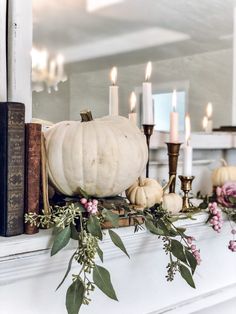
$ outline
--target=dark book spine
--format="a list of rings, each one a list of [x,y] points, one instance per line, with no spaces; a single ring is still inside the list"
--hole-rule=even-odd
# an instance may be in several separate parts
[[[40,159],[41,153],[41,125],[34,123],[27,123],[25,126],[25,187],[25,213],[34,213],[38,214],[39,212],[40,185],[40,165],[41,157]],[[31,226],[28,222],[25,226],[25,234],[34,234],[38,232],[37,226]]]
[[[24,105],[20,103],[0,103],[0,172],[2,177],[0,181],[0,235],[7,236],[12,236],[22,234],[24,226],[24,169],[25,137],[25,126],[24,122],[25,112]]]

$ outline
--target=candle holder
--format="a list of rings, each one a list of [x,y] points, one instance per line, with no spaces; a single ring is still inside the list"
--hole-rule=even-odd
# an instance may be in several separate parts
[[[175,177],[169,187],[169,192],[171,193],[175,193],[176,178],[177,166],[179,153],[180,147],[182,143],[171,143],[167,142],[168,155],[169,163],[169,179],[173,174]]]
[[[195,177],[193,176],[179,176],[179,178],[181,182],[181,188],[184,193],[183,199],[183,203],[182,210],[183,212],[188,210],[188,209],[192,207],[189,201],[189,193],[192,189],[192,181],[193,181]]]
[[[149,175],[149,159],[150,151],[149,153],[150,144],[150,140],[152,133],[153,135],[154,126],[156,125],[152,124],[143,124],[144,135],[146,136],[146,140],[148,149],[148,159],[146,167],[146,176],[148,179]]]

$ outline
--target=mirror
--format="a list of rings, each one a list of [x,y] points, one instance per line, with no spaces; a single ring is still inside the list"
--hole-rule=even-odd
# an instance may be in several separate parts
[[[118,70],[117,83],[119,87],[119,110],[121,115],[128,116],[130,92],[135,91],[137,98],[137,110],[140,114],[142,86],[145,76],[145,69],[148,61],[152,61],[152,74],[151,78],[156,120],[156,128],[160,130],[168,130],[168,124],[171,94],[174,88],[178,93],[177,109],[181,115],[180,126],[183,130],[183,119],[185,112],[190,112],[193,132],[202,130],[202,122],[208,101],[213,104],[213,126],[217,128],[223,125],[232,125],[233,47],[233,0],[212,0],[196,1],[180,0],[176,1],[156,0],[50,0],[33,0],[33,16],[34,26],[33,37],[34,47],[41,50],[47,49],[49,55],[56,59],[58,55],[63,56],[65,63],[64,73],[68,76],[57,84],[58,91],[52,90],[49,94],[46,86],[42,92],[33,92],[33,117],[48,120],[55,122],[68,119],[79,119],[79,111],[88,107],[92,112],[94,117],[99,117],[108,114],[110,71],[113,66],[117,66]],[[53,73],[53,63],[50,69]]]

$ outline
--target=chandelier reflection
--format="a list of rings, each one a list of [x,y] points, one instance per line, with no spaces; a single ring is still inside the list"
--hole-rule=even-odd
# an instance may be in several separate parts
[[[64,59],[63,55],[59,54],[55,57],[49,56],[48,50],[39,50],[33,47],[31,52],[32,64],[32,91],[40,92],[46,89],[50,94],[52,90],[58,91],[58,83],[67,81],[67,77],[64,71]]]

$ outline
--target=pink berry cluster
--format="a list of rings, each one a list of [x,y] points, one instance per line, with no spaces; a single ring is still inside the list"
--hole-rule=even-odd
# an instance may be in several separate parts
[[[233,240],[230,240],[229,243],[228,247],[230,251],[231,250],[232,252],[236,252],[236,241],[235,239],[236,229],[232,229],[231,232],[233,235]]]
[[[97,204],[98,206],[98,200],[95,199],[91,200],[90,199],[88,200],[85,198],[81,198],[80,201],[80,203],[84,206],[88,213],[92,214],[96,214],[98,211]]]
[[[197,248],[195,244],[193,244],[193,241],[195,241],[195,238],[190,236],[188,237],[187,238],[187,242],[191,251],[194,256],[196,260],[198,265],[200,265],[201,261],[200,250],[198,249]]]
[[[212,227],[215,231],[219,233],[221,230],[223,224],[222,213],[219,209],[216,202],[212,202],[214,203],[209,203],[209,206],[208,206],[211,216],[211,220],[210,218],[209,222],[212,226]]]

